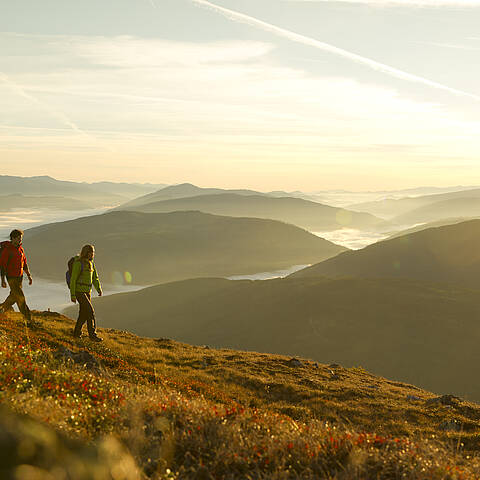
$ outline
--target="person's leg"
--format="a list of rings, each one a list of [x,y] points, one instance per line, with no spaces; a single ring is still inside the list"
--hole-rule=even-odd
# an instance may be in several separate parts
[[[77,321],[75,327],[74,332],[74,336],[79,337],[81,336],[81,331],[83,326],[87,319],[88,304],[88,300],[86,298],[85,293],[76,292],[76,296],[79,307],[79,313]]]
[[[0,306],[4,312],[5,311],[12,310],[13,306],[16,302],[16,298],[14,292],[14,288],[12,288],[13,281],[14,279],[12,278],[8,279],[7,277],[7,281],[10,288],[10,290],[9,294],[5,300]]]
[[[10,294],[5,301],[2,307],[5,311],[9,307],[13,306],[14,303],[17,303],[19,310],[25,317],[29,322],[31,319],[31,314],[26,302],[22,287],[23,277],[13,277],[8,279],[7,279],[11,290]]]
[[[91,296],[89,292],[85,297],[88,303],[86,307],[86,315],[87,327],[88,333],[90,338],[95,338],[97,337],[96,330],[96,321],[95,314],[93,306],[91,302]]]
[[[25,317],[26,319],[30,321],[31,319],[31,313],[29,307],[27,306],[25,296],[23,290],[23,275],[22,277],[18,277],[17,282],[16,288],[17,292],[16,291],[17,301],[17,305],[20,311]]]

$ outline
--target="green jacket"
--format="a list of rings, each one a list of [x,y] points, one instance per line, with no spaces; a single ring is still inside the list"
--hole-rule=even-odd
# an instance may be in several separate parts
[[[93,285],[99,294],[102,291],[95,265],[93,261],[88,261],[88,266],[84,265],[83,271],[79,257],[76,257],[73,263],[70,284],[70,290],[72,298],[76,297],[76,292],[83,292],[90,293]]]

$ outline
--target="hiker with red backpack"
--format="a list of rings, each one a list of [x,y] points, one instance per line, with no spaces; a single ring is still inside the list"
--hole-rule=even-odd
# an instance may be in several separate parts
[[[99,296],[102,296],[102,289],[93,259],[95,251],[93,245],[85,245],[82,249],[80,254],[70,259],[68,263],[68,270],[66,274],[67,283],[70,287],[71,301],[79,304],[79,315],[74,329],[73,336],[77,338],[81,338],[81,329],[86,322],[89,337],[92,341],[101,342],[103,339],[96,334],[96,322],[94,309],[91,300],[92,284],[97,291]]]
[[[24,271],[29,279],[29,285],[32,285],[33,280],[28,267],[27,260],[22,244],[23,235],[23,231],[16,229],[10,233],[10,241],[0,243],[0,262],[1,284],[2,288],[6,288],[8,283],[10,288],[10,292],[8,296],[0,306],[0,314],[12,308],[15,302],[31,327],[32,321],[31,313],[26,303],[22,285]]]

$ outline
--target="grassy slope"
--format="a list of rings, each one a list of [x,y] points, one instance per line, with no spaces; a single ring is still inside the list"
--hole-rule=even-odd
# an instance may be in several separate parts
[[[0,400],[18,411],[27,413],[73,437],[91,440],[110,432],[122,440],[144,472],[152,478],[248,478],[293,479],[336,478],[349,479],[475,479],[480,473],[480,465],[475,457],[479,448],[480,405],[452,399],[448,405],[432,401],[434,395],[416,387],[372,375],[362,369],[319,365],[305,359],[296,367],[288,357],[230,350],[216,350],[182,344],[166,339],[144,339],[127,332],[110,330],[100,331],[106,341],[99,345],[81,341],[75,344],[69,335],[74,322],[57,314],[35,312],[37,327],[27,331],[18,313],[0,316]],[[60,344],[74,350],[86,349],[102,361],[105,367],[99,374],[55,360],[53,353]]]
[[[204,276],[225,276],[274,270],[289,267],[296,264],[307,264],[336,255],[346,249],[294,226],[275,221],[249,218],[234,218],[215,216],[198,212],[178,212],[167,214],[150,214],[134,212],[112,212],[107,214],[82,218],[70,221],[41,226],[27,231],[24,242],[32,271],[42,278],[62,280],[67,260],[86,243],[94,243],[96,250],[96,266],[104,283],[111,282],[114,272],[131,272],[135,284],[148,284]]]
[[[390,240],[386,240],[369,246],[361,250],[340,254],[336,258],[327,260],[295,273],[291,276],[297,278],[311,276],[329,276],[333,277],[350,276],[366,278],[408,278],[418,280],[461,284],[473,288],[480,288],[480,250],[477,245],[480,237],[480,220],[472,220],[457,224],[428,229]]]
[[[230,193],[206,195],[154,202],[138,207],[130,207],[131,210],[146,212],[167,212],[183,210],[198,210],[212,214],[225,215],[236,217],[241,216],[273,219],[293,224],[312,231],[333,230],[345,227],[374,230],[378,228],[387,228],[387,222],[367,213],[360,213],[297,198],[286,197],[278,198],[256,195],[242,195]]]
[[[155,286],[136,292],[119,294],[93,300],[100,324],[153,337],[164,336],[194,344],[306,356],[322,362],[338,362],[350,367],[360,365],[375,373],[417,384],[439,393],[452,393],[480,401],[480,385],[473,381],[480,359],[478,340],[480,336],[480,316],[479,291],[461,289],[448,286],[398,280],[380,280],[311,278],[299,279],[287,278],[264,281],[230,281],[222,279],[198,279]],[[69,313],[75,315],[75,307]]]

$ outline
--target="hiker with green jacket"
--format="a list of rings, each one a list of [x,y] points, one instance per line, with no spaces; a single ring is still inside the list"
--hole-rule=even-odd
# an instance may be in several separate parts
[[[71,301],[75,304],[78,300],[79,306],[79,314],[73,334],[74,337],[80,338],[83,325],[87,322],[87,327],[89,338],[93,341],[99,342],[103,339],[96,334],[96,322],[94,309],[91,300],[92,284],[97,291],[99,296],[103,296],[101,286],[93,259],[95,254],[93,245],[85,245],[82,249],[80,254],[74,258],[71,275],[70,284]]]

